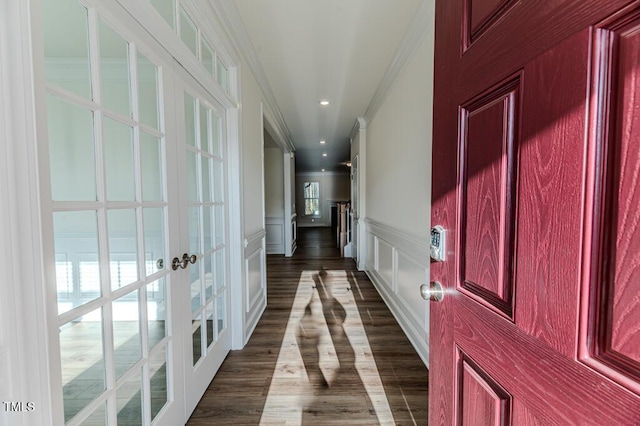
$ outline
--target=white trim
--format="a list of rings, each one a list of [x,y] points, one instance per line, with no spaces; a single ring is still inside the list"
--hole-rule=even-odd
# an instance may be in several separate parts
[[[0,251],[3,255],[0,261],[4,276],[0,283],[2,295],[0,339],[0,369],[6,362],[8,369],[0,373],[0,397],[2,401],[33,402],[35,410],[25,413],[8,413],[0,406],[0,423],[15,425],[39,425],[50,424],[52,417],[51,385],[48,364],[48,336],[43,255],[43,248],[37,138],[43,127],[36,120],[38,100],[44,100],[42,88],[36,86],[35,82],[44,80],[44,68],[36,66],[33,58],[43,50],[41,38],[41,17],[39,4],[33,6],[31,1],[5,1],[0,3],[0,89],[3,94],[0,104],[0,151],[3,164],[0,168],[0,193],[3,201],[0,214],[3,239],[0,243]],[[32,33],[31,27],[39,29]]]
[[[366,191],[367,183],[367,176],[366,172],[367,168],[367,129],[367,120],[362,117],[357,118],[359,136],[358,159],[358,204],[357,208],[358,216],[358,225],[357,234],[358,240],[357,244],[358,250],[358,260],[357,267],[360,271],[365,270],[365,266],[367,262],[368,249],[367,244],[366,224],[367,214],[366,203],[367,195]]]
[[[294,189],[295,181],[295,163],[293,160],[293,153],[283,152],[284,176],[284,253],[285,257],[290,257],[292,256],[297,244],[295,235],[296,233],[293,228],[297,216],[293,208],[293,201],[295,197]]]
[[[427,269],[430,263],[429,258],[429,247],[425,236],[424,240],[393,227],[368,218],[364,220],[368,228],[367,231],[372,234],[388,243]]]
[[[265,217],[265,229],[266,233],[265,238],[266,254],[284,254],[286,245],[285,240],[285,218],[282,216],[273,216],[271,217]]]
[[[247,250],[250,245],[251,245],[257,240],[261,239],[266,236],[266,232],[263,228],[245,237],[244,242],[245,253],[246,252],[251,250]]]

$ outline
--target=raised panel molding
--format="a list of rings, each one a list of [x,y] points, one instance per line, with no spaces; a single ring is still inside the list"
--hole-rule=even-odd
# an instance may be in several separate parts
[[[471,425],[506,426],[512,424],[512,399],[509,393],[492,378],[489,374],[466,355],[461,349],[457,347],[457,358],[458,364],[457,368],[456,395],[456,416],[458,425]]]
[[[465,50],[484,33],[492,27],[518,0],[464,0],[463,23],[463,50]]]
[[[638,208],[640,204],[640,187],[637,180],[640,175],[640,119],[638,115],[640,84],[637,80],[637,64],[640,59],[640,5],[636,2],[605,22],[594,32],[593,45],[594,56],[591,86],[596,98],[591,114],[590,170],[587,180],[587,219],[589,227],[585,244],[584,270],[588,271],[583,289],[583,299],[588,301],[582,308],[583,326],[581,330],[582,357],[586,362],[628,388],[640,393],[640,267],[640,214]]]
[[[459,197],[458,228],[459,290],[483,305],[513,320],[514,290],[513,264],[515,245],[515,202],[517,179],[518,124],[520,113],[520,75],[516,75],[462,106],[460,110],[459,161]]]
[[[266,254],[284,254],[285,250],[284,229],[284,217],[266,217],[265,220],[266,235],[265,239],[266,243]]]
[[[429,270],[426,236],[424,241],[391,227],[366,218],[365,229],[368,255],[366,260],[365,271],[387,305],[425,364],[428,366],[429,346],[428,302],[424,301],[419,294],[420,285],[428,280]]]
[[[244,334],[244,342],[245,344],[255,328],[259,319],[266,308],[266,286],[265,241],[266,231],[262,229],[246,237],[244,243],[244,277],[243,296]]]

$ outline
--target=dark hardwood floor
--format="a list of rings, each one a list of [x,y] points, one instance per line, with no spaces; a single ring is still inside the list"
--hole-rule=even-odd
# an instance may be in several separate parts
[[[335,244],[335,238],[329,228],[300,228],[298,236],[298,249],[292,258],[270,254],[267,259],[268,307],[244,350],[230,352],[190,419],[188,425],[426,425],[428,416],[428,371],[366,275],[356,270],[354,260],[341,258]]]

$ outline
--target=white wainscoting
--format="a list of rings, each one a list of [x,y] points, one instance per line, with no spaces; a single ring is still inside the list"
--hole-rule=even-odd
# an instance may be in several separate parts
[[[244,260],[245,276],[243,294],[244,339],[246,344],[266,307],[266,286],[265,243],[266,230],[262,230],[250,235],[245,238]]]
[[[284,217],[265,217],[266,239],[266,254],[285,254],[284,222]]]
[[[422,359],[428,367],[429,351],[429,303],[420,297],[420,285],[429,281],[429,260],[427,239],[423,241],[412,235],[407,234],[394,228],[366,218],[366,228],[367,256],[365,270],[386,303]]]

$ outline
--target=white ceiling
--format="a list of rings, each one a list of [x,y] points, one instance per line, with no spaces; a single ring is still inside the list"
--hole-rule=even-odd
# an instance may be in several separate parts
[[[275,98],[275,107],[281,112],[296,149],[296,171],[347,171],[346,167],[339,164],[349,160],[349,136],[357,118],[364,115],[393,60],[423,0],[233,0]],[[327,108],[319,105],[320,99],[327,99],[332,103]],[[325,145],[320,145],[320,140],[327,140]]]

